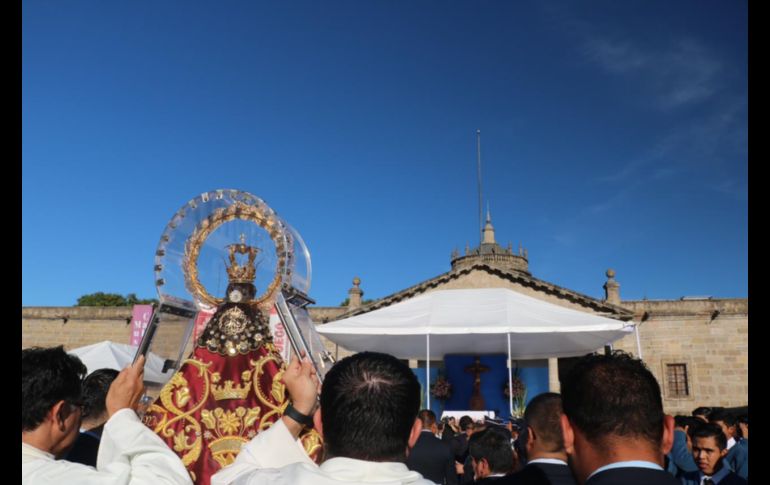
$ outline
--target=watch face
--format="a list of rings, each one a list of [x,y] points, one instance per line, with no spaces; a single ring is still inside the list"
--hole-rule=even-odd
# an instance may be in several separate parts
[[[242,299],[242,294],[239,290],[235,289],[236,290],[232,290],[229,294],[229,300],[236,303],[240,302]]]

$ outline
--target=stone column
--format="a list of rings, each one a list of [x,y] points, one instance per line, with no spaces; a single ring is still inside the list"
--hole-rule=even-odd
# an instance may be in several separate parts
[[[362,299],[363,291],[359,287],[360,283],[360,279],[356,276],[353,280],[353,287],[349,289],[348,296],[349,294],[348,308],[352,310],[361,306],[362,304]]]
[[[549,392],[560,393],[560,384],[558,372],[558,358],[548,358],[548,370]]]
[[[615,271],[613,269],[609,269],[605,272],[608,279],[603,287],[605,290],[605,301],[612,304],[617,305],[621,303],[619,291],[619,283],[614,279],[615,275]]]

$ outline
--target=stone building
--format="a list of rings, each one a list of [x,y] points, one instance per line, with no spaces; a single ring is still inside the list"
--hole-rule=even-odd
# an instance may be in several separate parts
[[[515,253],[510,246],[504,248],[497,244],[491,220],[488,215],[481,244],[473,249],[466,247],[463,255],[454,250],[451,260],[451,269],[445,273],[367,304],[363,304],[359,278],[354,278],[346,307],[310,307],[312,320],[319,324],[375,310],[438,289],[483,288],[506,288],[561,306],[634,323],[639,334],[630,334],[615,343],[615,347],[641,356],[661,384],[666,412],[685,415],[699,405],[735,407],[748,405],[748,299],[683,298],[674,300],[650,300],[622,301],[614,271],[608,269],[604,300],[599,300],[536,278],[529,271],[527,250],[520,247]],[[22,348],[34,345],[46,346],[62,344],[68,349],[106,340],[129,342],[131,307],[24,307],[22,311]],[[165,358],[176,359],[179,354],[173,342],[180,342],[185,321],[168,319],[159,328],[153,350]],[[559,390],[559,378],[569,366],[571,359],[547,359],[549,388]],[[340,358],[349,352],[328,341],[328,348]],[[420,366],[420,362],[411,362],[413,367]]]

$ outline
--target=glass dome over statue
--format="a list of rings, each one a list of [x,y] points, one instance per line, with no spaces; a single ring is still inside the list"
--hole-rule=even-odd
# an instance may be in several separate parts
[[[194,341],[192,352],[162,389],[158,398],[148,409],[144,420],[182,459],[195,483],[208,483],[211,475],[234,460],[242,445],[281,417],[288,403],[281,377],[284,361],[274,344],[269,325],[270,310],[283,305],[292,327],[297,327],[291,313],[312,301],[307,298],[311,276],[310,255],[300,235],[258,197],[238,190],[217,190],[197,196],[178,211],[164,230],[156,253],[155,276],[162,309],[173,312],[214,310],[213,315]],[[312,430],[303,437],[306,451],[312,456],[321,450],[320,436]],[[303,304],[288,306],[284,294],[294,299],[300,294]],[[312,340],[314,329],[308,317],[308,336],[299,339]],[[187,345],[188,333],[181,345]]]

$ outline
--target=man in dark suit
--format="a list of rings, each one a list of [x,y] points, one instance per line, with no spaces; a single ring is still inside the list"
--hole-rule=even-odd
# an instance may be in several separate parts
[[[514,461],[510,438],[510,434],[503,428],[493,426],[480,431],[476,432],[469,438],[468,443],[469,454],[475,480],[474,484],[485,485],[503,485],[508,484],[509,474],[514,470]]]
[[[748,480],[748,456],[747,443],[740,443],[738,434],[737,419],[732,413],[723,410],[716,410],[709,415],[709,422],[718,425],[726,436],[726,446],[727,454],[724,459],[725,463],[738,475],[747,480]]]
[[[109,417],[106,407],[106,397],[112,383],[120,373],[116,370],[107,368],[95,370],[84,379],[82,386],[83,409],[82,414],[81,430],[73,446],[65,457],[66,460],[95,467],[103,428]]]
[[[409,453],[406,464],[409,469],[419,472],[423,477],[439,484],[457,485],[457,477],[454,464],[454,457],[448,444],[435,436],[436,428],[436,416],[431,410],[423,409],[417,414],[422,424],[422,428],[419,438]]]
[[[509,484],[547,485],[575,485],[576,482],[568,465],[560,423],[562,412],[561,395],[549,392],[540,394],[531,400],[525,409],[524,424],[519,434],[518,443],[520,462],[526,462],[526,466],[510,477]]]
[[[682,485],[700,485],[704,484],[725,485],[746,485],[748,481],[732,471],[727,465],[725,459],[728,453],[727,448],[727,439],[720,426],[710,423],[701,425],[691,430],[690,434],[692,442],[692,456],[697,464],[698,470],[684,473],[680,476]]]
[[[590,354],[578,359],[562,383],[562,395],[563,413],[561,421],[565,447],[573,472],[579,484],[594,485],[616,484],[633,485],[678,485],[679,481],[663,469],[664,455],[670,451],[673,442],[674,418],[664,414],[659,384],[643,362],[623,352],[616,351],[604,355]]]

